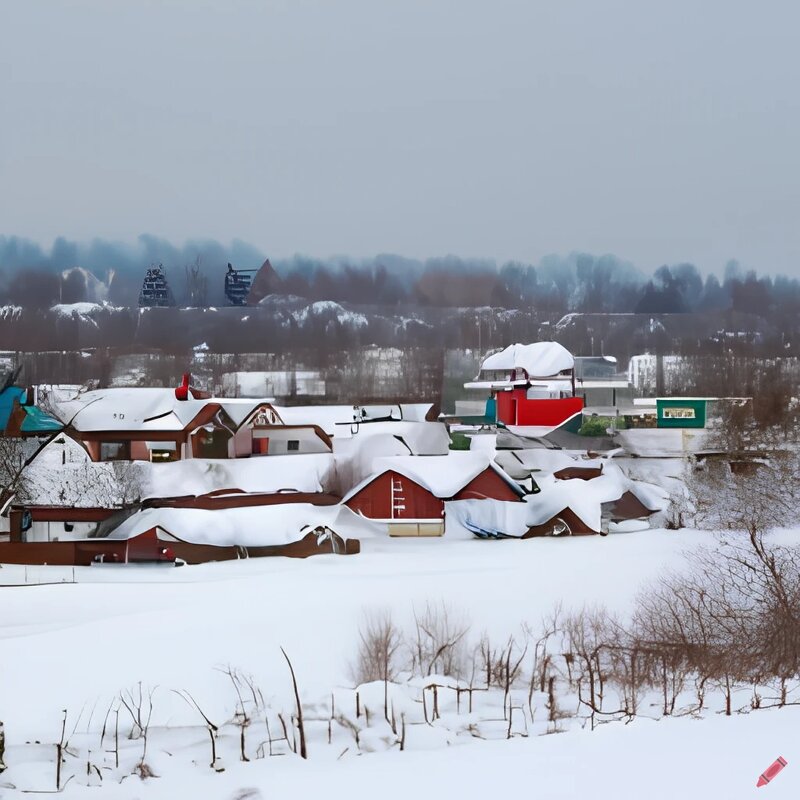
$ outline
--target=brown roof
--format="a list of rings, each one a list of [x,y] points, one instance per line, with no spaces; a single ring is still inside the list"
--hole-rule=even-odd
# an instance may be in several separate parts
[[[269,493],[246,493],[239,489],[218,490],[198,496],[190,495],[168,498],[150,498],[142,502],[142,508],[187,508],[209,510],[218,510],[236,508],[296,503],[307,503],[320,506],[335,505],[341,500],[338,496],[320,492],[306,492],[284,491]]]
[[[590,480],[600,476],[602,473],[602,466],[598,468],[592,467],[579,467],[567,467],[553,473],[555,478],[563,480],[573,479]]]
[[[611,512],[612,520],[616,522],[621,521],[641,518],[649,516],[656,512],[652,509],[648,509],[631,491],[626,491],[614,504]]]

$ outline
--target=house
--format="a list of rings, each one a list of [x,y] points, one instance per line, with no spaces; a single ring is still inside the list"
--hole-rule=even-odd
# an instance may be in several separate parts
[[[599,534],[615,530],[619,523],[639,522],[637,527],[648,527],[645,520],[654,513],[663,509],[668,501],[667,492],[653,485],[628,478],[618,466],[607,459],[576,458],[563,452],[536,448],[517,451],[498,451],[495,457],[519,479],[526,475],[532,481],[534,472],[536,491],[526,494],[524,504],[501,502],[486,504],[469,501],[448,503],[448,512],[457,523],[480,538],[516,538],[523,539],[546,536]]]
[[[438,409],[434,404],[428,403],[402,404],[367,405],[337,405],[273,406],[285,425],[302,425],[317,424],[330,436],[336,439],[347,438],[368,431],[376,431],[382,424],[415,423],[436,422],[438,418]]]
[[[353,534],[370,535],[370,529],[347,509],[325,497],[314,498],[295,496],[289,493],[271,497],[263,496],[256,498],[245,493],[234,493],[215,503],[215,498],[176,499],[177,503],[148,505],[125,519],[104,537],[110,541],[128,541],[151,531],[156,531],[157,538],[169,546],[177,556],[191,563],[232,558],[280,555],[303,557],[317,553],[353,554],[360,551],[359,539],[347,537]]]
[[[59,412],[71,436],[82,443],[93,461],[137,461],[168,462],[196,458],[212,459],[239,458],[260,455],[332,452],[330,437],[316,424],[285,425],[269,399],[214,398],[194,390],[189,384],[189,376],[185,375],[182,384],[176,388],[113,388],[85,392],[59,404]]]
[[[152,563],[175,564],[175,556],[166,546],[161,544],[151,535],[142,535],[128,541],[111,541],[103,539],[82,539],[41,542],[16,542],[0,543],[0,563],[9,564],[25,564],[75,566],[89,566],[94,564],[137,563]]]
[[[9,513],[9,541],[14,542],[50,542],[83,538],[87,538],[97,528],[98,524],[114,515],[118,510],[113,508],[46,505],[32,505],[13,504]]]
[[[390,536],[442,536],[445,529],[445,501],[471,499],[477,500],[520,501],[525,491],[483,453],[452,452],[445,456],[396,456],[375,458],[372,472],[342,498],[342,503],[357,514],[381,524]]]
[[[338,498],[295,493],[257,496],[234,492],[203,497],[177,498],[151,501],[138,511],[97,513],[90,533],[47,539],[21,537],[0,545],[0,563],[86,566],[103,564],[174,563],[178,560],[193,564],[243,558],[279,556],[304,558],[316,554],[354,554],[360,552],[360,540],[347,535],[360,532],[370,535],[371,531],[351,512],[338,504]],[[57,519],[63,519],[63,510],[59,509]]]
[[[479,375],[476,379],[464,384],[465,389],[476,389],[489,392],[490,396],[485,417],[524,435],[540,435],[566,425],[579,428],[584,401],[576,395],[575,380],[575,359],[563,346],[555,342],[538,342],[529,345],[515,344],[489,356],[482,362]]]

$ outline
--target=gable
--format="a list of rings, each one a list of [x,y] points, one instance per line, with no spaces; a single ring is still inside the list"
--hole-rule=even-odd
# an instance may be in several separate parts
[[[487,467],[457,492],[453,499],[457,500],[472,499],[490,499],[508,501],[520,501],[520,496],[498,474],[493,468]]]

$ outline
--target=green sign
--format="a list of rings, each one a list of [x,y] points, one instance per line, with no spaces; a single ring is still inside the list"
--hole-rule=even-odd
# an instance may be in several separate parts
[[[704,428],[706,424],[706,399],[673,399],[666,398],[657,400],[657,428]]]

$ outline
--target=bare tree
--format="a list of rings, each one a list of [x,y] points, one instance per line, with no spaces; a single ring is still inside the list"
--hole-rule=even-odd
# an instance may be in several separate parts
[[[436,673],[460,679],[465,670],[466,658],[466,640],[470,627],[463,615],[458,614],[444,602],[437,605],[427,602],[423,612],[414,610],[415,634],[414,640],[410,643],[412,671],[424,676]]]
[[[375,681],[384,681],[384,717],[389,721],[388,683],[396,678],[399,667],[399,654],[403,641],[402,635],[392,619],[389,610],[366,615],[359,632],[359,647],[357,661],[352,668],[353,676],[357,684]]]
[[[207,276],[201,271],[201,256],[197,255],[193,264],[189,264],[185,265],[185,275],[187,304],[192,307],[205,307],[207,304],[207,293],[208,285]]]
[[[10,499],[27,497],[30,491],[31,485],[25,470],[32,461],[31,457],[37,450],[37,441],[16,437],[0,436],[0,512],[4,508]]]
[[[228,665],[225,669],[221,670],[230,680],[236,694],[237,702],[234,720],[240,731],[240,759],[245,762],[250,760],[246,753],[246,731],[252,721],[252,716],[261,711],[263,706],[263,697],[256,685],[252,676]]]

